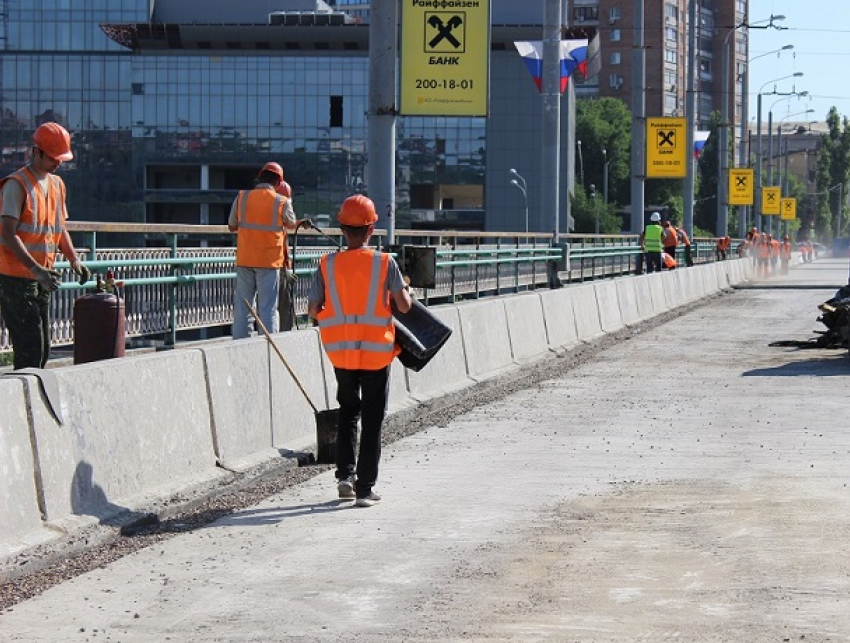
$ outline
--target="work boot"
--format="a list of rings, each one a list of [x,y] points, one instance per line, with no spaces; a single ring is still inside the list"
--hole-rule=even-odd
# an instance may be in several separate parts
[[[356,496],[354,488],[354,478],[352,477],[339,479],[337,487],[338,491],[338,497],[342,499],[354,499]]]
[[[355,506],[360,507],[371,507],[378,503],[382,498],[374,492],[370,492],[368,496],[362,497],[358,497],[355,502]]]

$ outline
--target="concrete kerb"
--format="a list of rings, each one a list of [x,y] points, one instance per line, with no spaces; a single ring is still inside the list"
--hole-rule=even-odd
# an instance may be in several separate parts
[[[599,309],[596,294],[596,290],[593,284],[570,287],[578,337],[582,341],[590,341],[603,335]]]
[[[203,355],[209,396],[214,446],[218,461],[224,468],[235,471],[245,471],[262,461],[278,455],[272,448],[272,433],[270,387],[269,378],[270,352],[264,337],[234,341],[198,348]]]
[[[556,351],[575,347],[579,342],[570,288],[560,288],[560,289],[540,291],[541,303],[543,310],[547,341],[550,350]]]
[[[314,411],[277,354],[270,354],[269,382],[271,405],[271,428],[268,440],[269,447],[294,451],[308,450],[315,452],[317,443],[316,420]],[[310,399],[319,411],[336,408],[335,393],[335,379],[332,367],[321,346],[318,330],[313,328],[273,335],[275,343],[301,383]],[[329,396],[329,379],[333,386],[333,397]],[[267,350],[273,351],[270,345]]]
[[[601,281],[595,281],[593,285],[599,310],[599,315],[601,330],[606,333],[615,332],[621,329],[625,326],[620,307],[620,302],[617,287],[613,280],[605,280]]]
[[[671,310],[685,304],[688,300],[688,279],[683,268],[678,268],[674,270],[662,272],[664,287],[664,294],[666,305]]]
[[[491,300],[471,302],[458,307],[467,366],[467,373],[472,380],[479,381],[498,375],[502,371],[515,367],[512,356],[505,307],[500,297]]]
[[[635,279],[631,278],[618,278],[614,280],[623,323],[628,326],[641,322],[641,317],[638,306]]]
[[[526,363],[542,357],[549,351],[542,301],[538,293],[529,293],[503,299],[513,359],[519,363]]]
[[[0,378],[0,456],[2,460],[2,482],[0,492],[0,561],[33,547],[50,541],[56,537],[56,533],[46,529],[42,523],[35,482],[36,476],[34,465],[37,461],[31,441],[27,410],[25,385],[38,386],[37,380],[33,377],[20,376]]]
[[[140,356],[126,360],[116,359],[55,370],[60,393],[64,424],[60,425],[51,413],[34,379],[28,381],[27,398],[31,412],[34,449],[38,455],[37,487],[41,496],[44,521],[64,532],[97,524],[110,524],[138,508],[156,504],[172,496],[206,486],[226,475],[217,465],[212,441],[211,420],[202,355],[197,349]]]
[[[664,273],[657,272],[646,275],[650,287],[650,291],[653,310],[653,315],[661,314],[669,310],[665,293],[665,287],[668,285],[664,278]]]
[[[454,305],[447,305],[428,309],[453,331],[448,341],[432,360],[420,372],[406,371],[411,397],[421,402],[455,392],[476,384],[467,375],[467,362],[458,307]],[[401,364],[394,364],[393,369],[399,368]]]
[[[643,321],[652,317],[655,313],[652,296],[650,275],[641,275],[632,278],[636,295],[639,321]]]

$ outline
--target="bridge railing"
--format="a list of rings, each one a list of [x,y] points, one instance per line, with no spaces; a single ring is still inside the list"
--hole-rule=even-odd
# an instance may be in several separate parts
[[[165,344],[176,344],[178,332],[231,325],[235,279],[235,237],[223,226],[211,226],[68,222],[68,227],[75,236],[79,252],[93,273],[113,272],[115,280],[123,283],[121,292],[125,305],[127,338],[161,338]],[[396,230],[397,248],[417,244],[435,248],[436,261],[435,288],[419,289],[418,295],[427,302],[454,301],[547,286],[547,265],[555,261],[561,280],[567,282],[629,274],[635,270],[640,252],[636,236],[560,235],[556,246],[551,235],[528,233],[473,232]],[[298,233],[294,269],[297,278],[293,293],[295,315],[306,318],[306,300],[311,277],[323,255],[336,251],[342,236],[338,228],[323,231],[332,241],[312,231]],[[55,267],[62,273],[62,284],[51,301],[51,339],[55,346],[73,345],[73,300],[95,285],[94,280],[80,287],[67,262],[58,260]],[[135,243],[159,244],[155,247],[100,247],[103,233],[111,236],[130,235]],[[7,331],[0,320],[0,353],[12,350]],[[707,253],[699,255],[698,261],[710,260]],[[378,245],[384,231],[377,231]]]

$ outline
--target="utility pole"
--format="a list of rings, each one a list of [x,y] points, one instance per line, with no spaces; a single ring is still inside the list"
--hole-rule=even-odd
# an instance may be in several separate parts
[[[696,0],[691,0],[688,4],[688,17],[689,23],[688,44],[686,98],[687,148],[688,160],[684,188],[684,215],[683,226],[687,235],[693,238],[694,191],[695,185],[696,161],[694,151],[694,137],[696,125],[695,108],[695,80],[696,54],[697,4]]]
[[[397,107],[396,69],[398,32],[398,0],[371,0],[369,37],[368,159],[368,192],[375,205],[379,217],[376,227],[388,230],[384,243],[392,246],[395,242],[395,159],[396,155],[395,134]]]
[[[546,0],[543,35],[542,119],[542,135],[541,148],[542,152],[541,195],[543,222],[548,216],[554,237],[554,243],[558,241],[559,230],[560,154],[560,58],[561,23],[561,0]]]
[[[644,43],[644,0],[634,0],[634,26],[632,86],[631,96],[632,100],[631,193],[631,233],[636,234],[644,230],[644,207],[645,147],[646,143],[645,126],[645,69],[646,57]]]

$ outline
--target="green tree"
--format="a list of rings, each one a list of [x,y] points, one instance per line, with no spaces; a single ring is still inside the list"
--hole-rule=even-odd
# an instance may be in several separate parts
[[[700,156],[697,166],[697,175],[696,202],[694,208],[694,225],[705,230],[715,231],[717,215],[718,181],[718,157],[720,116],[719,112],[712,112],[710,123],[710,134]]]
[[[804,221],[804,229],[813,225],[818,238],[825,241],[831,240],[835,229],[839,210],[843,205],[840,201],[843,191],[837,187],[846,185],[850,171],[850,122],[847,117],[841,118],[836,108],[832,107],[827,116],[828,133],[823,136],[816,177],[818,198],[817,206],[813,210],[813,217],[808,221]],[[845,219],[843,211],[841,217]]]
[[[591,184],[595,186],[601,197],[604,189],[604,164],[608,161],[608,204],[621,204],[630,202],[630,183],[631,115],[625,103],[621,100],[613,98],[589,98],[576,101],[576,118],[575,137],[582,142],[582,157],[584,173],[584,190],[588,191]]]

